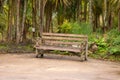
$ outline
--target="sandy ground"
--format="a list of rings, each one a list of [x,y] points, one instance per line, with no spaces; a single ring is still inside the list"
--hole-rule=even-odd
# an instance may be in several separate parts
[[[29,53],[31,54],[0,54],[0,80],[120,80],[120,63],[111,62],[107,61],[103,61],[91,59],[88,60],[90,61],[85,62],[81,62],[79,61],[79,57],[73,56],[67,56],[57,55],[49,54],[45,55],[45,57],[41,59],[42,58],[35,58],[35,54]]]

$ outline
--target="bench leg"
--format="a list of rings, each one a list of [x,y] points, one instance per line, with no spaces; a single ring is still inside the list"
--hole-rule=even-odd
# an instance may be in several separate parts
[[[43,50],[40,54],[40,57],[43,58],[44,56],[43,52],[44,52]]]
[[[88,42],[87,40],[85,51],[85,61],[89,60],[87,59],[88,51]]]
[[[84,52],[80,53],[80,60],[83,61],[84,61]]]
[[[37,49],[37,53],[36,58],[43,58],[44,56],[44,50],[43,50],[38,51]]]
[[[37,59],[38,57],[38,49],[35,50],[36,56]]]
[[[85,61],[89,60],[87,58],[87,53],[85,53]]]
[[[80,60],[83,61],[87,61],[87,56],[86,52],[82,52],[80,55]]]

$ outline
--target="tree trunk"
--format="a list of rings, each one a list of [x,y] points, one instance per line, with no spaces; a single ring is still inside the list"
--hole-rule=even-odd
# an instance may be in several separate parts
[[[46,16],[46,23],[45,28],[47,29],[43,29],[46,31],[44,32],[49,32],[51,27],[51,24],[52,20],[51,22],[52,18],[52,12],[50,11]]]
[[[40,3],[40,37],[42,37],[43,30],[44,26],[44,15],[45,5],[47,0],[41,0]]]
[[[36,12],[37,14],[36,9],[36,0],[32,0],[32,23],[33,29],[37,30],[36,29],[36,22],[37,24],[36,19]],[[33,31],[33,39],[36,35],[35,34],[35,31]]]
[[[118,16],[118,30],[120,33],[120,9],[119,7]]]
[[[46,5],[46,12],[45,10],[46,14],[46,21],[45,19],[46,23],[44,28],[47,28],[43,30],[45,30],[45,32],[49,32],[51,27],[52,17],[52,6],[50,2],[48,2],[46,3],[47,7]]]
[[[86,19],[87,13],[87,1],[85,0],[84,3],[85,3],[84,6],[84,21],[86,22],[87,17]]]
[[[81,2],[82,1],[78,0],[76,3],[76,5],[75,5],[77,9],[76,11],[76,15],[74,16],[76,16],[76,20],[78,20],[79,22],[80,18],[81,14],[80,16],[81,9],[81,5],[82,7]],[[75,12],[74,11],[74,13],[75,13]]]
[[[98,24],[98,16],[96,12],[95,13],[94,18],[95,16],[94,21],[93,32],[97,32],[96,31]]]
[[[107,0],[104,0],[104,8],[105,6],[104,13],[104,24],[103,29],[104,27],[104,33],[105,33],[107,29],[108,21],[107,15],[110,15],[106,13],[108,13],[107,10]]]
[[[22,23],[21,36],[21,42],[23,42],[23,39],[25,38],[23,38],[25,26],[26,15],[27,5],[27,0],[24,0],[24,5],[23,12]]]
[[[89,0],[89,20],[90,24],[92,27],[93,29],[93,21],[92,8],[92,4],[93,0]]]
[[[40,1],[42,0],[36,0],[36,20],[35,33],[35,37],[40,36],[40,30],[39,32],[40,24]]]
[[[112,28],[112,24],[113,20],[112,22],[113,17],[112,16],[112,12],[110,12],[108,20],[108,29],[110,30]]]
[[[19,16],[20,10],[20,0],[17,0],[17,11],[16,16],[17,16],[16,29],[16,43],[18,44],[20,41],[20,14]]]
[[[9,5],[8,18],[8,24],[7,35],[7,39],[9,43],[12,39],[12,0],[9,0]]]
[[[27,34],[29,26],[29,20],[26,19],[28,23],[25,22],[25,25],[23,33],[23,40],[25,41],[27,38]]]

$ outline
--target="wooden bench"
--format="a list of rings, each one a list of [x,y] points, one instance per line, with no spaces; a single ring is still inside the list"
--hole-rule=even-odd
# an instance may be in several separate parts
[[[38,58],[39,57],[43,57],[44,51],[49,51],[53,50],[64,51],[73,52],[77,54],[77,55],[81,57],[82,60],[87,60],[88,46],[88,37],[85,35],[69,34],[53,33],[43,33],[42,36],[42,38],[38,38],[36,39],[36,43],[34,47],[36,48],[36,55],[37,53],[36,57]]]

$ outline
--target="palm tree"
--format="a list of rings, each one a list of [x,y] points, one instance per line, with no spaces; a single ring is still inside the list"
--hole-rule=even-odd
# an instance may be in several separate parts
[[[40,36],[41,38],[44,26],[44,13],[45,7],[47,0],[41,0],[39,4],[40,4],[40,20],[39,25],[40,23],[40,29],[39,27],[40,31]]]
[[[92,27],[93,25],[93,19],[92,15],[93,11],[92,10],[93,0],[89,0],[89,21]]]
[[[21,34],[20,38],[21,36],[21,43],[23,40],[23,38],[25,26],[26,15],[27,7],[27,2],[29,1],[25,0],[24,1],[24,5],[23,12],[22,21],[21,25],[22,24]]]
[[[118,8],[118,30],[120,33],[120,7],[119,3],[120,5],[120,0],[119,0],[118,5],[119,5]]]
[[[20,41],[20,0],[17,0],[17,10],[16,17],[17,15],[16,20],[17,18],[16,25],[16,43],[18,44]]]
[[[13,13],[12,4],[13,4],[12,0],[9,0],[8,2],[9,6],[8,15],[8,24],[7,35],[7,39],[9,42],[12,41],[12,11]]]
[[[118,10],[118,30],[120,33],[120,7]]]
[[[52,27],[51,23],[52,25],[52,17],[53,9],[53,5],[52,1],[48,0],[46,3],[45,10],[45,17],[46,21],[45,19],[46,22],[45,23],[44,32],[49,32],[50,30],[51,27],[52,29],[51,25]]]
[[[32,0],[32,26],[35,30],[37,25],[36,19],[37,13],[37,3],[36,5],[37,0]],[[33,33],[33,37],[35,37],[36,36],[34,31]]]
[[[107,0],[104,0],[104,27],[103,25],[104,29],[104,32],[106,32],[107,26],[108,23],[106,22],[108,21],[107,16],[108,18],[107,13],[108,13],[107,10],[108,6],[107,8]]]

